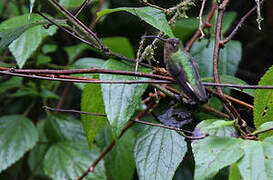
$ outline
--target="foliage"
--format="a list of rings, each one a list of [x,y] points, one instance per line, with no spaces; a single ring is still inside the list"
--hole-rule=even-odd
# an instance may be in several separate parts
[[[182,127],[185,131],[172,127],[164,127],[155,120],[161,115],[167,115],[169,109],[175,107],[180,110],[188,111],[191,107],[183,103],[173,106],[173,95],[165,85],[160,86],[154,83],[144,83],[132,84],[133,81],[148,81],[152,78],[122,75],[121,72],[134,72],[136,68],[132,60],[145,60],[146,56],[153,56],[158,61],[162,59],[162,43],[156,43],[145,49],[149,41],[138,43],[141,34],[155,34],[160,33],[162,37],[179,37],[186,46],[188,41],[199,28],[199,22],[195,16],[187,17],[188,10],[199,11],[192,3],[185,0],[178,4],[165,4],[173,8],[166,9],[149,5],[140,7],[128,0],[121,2],[127,5],[117,5],[113,2],[89,1],[89,5],[79,14],[78,19],[87,25],[91,21],[97,26],[87,30],[77,25],[71,16],[67,16],[56,7],[49,10],[51,0],[45,2],[31,0],[22,2],[10,1],[0,5],[1,18],[0,31],[0,50],[1,54],[0,69],[0,98],[2,105],[0,112],[0,178],[8,179],[12,176],[14,180],[23,173],[22,179],[74,179],[89,171],[85,179],[154,179],[216,179],[222,176],[231,179],[273,179],[273,136],[272,132],[273,122],[272,89],[248,90],[231,88],[246,93],[244,95],[254,98],[253,122],[247,118],[247,128],[242,126],[239,115],[232,120],[223,115],[223,99],[211,96],[207,104],[194,110],[194,122]],[[216,15],[211,20],[212,28],[203,31],[211,36],[194,42],[190,51],[197,63],[203,81],[214,82],[214,68],[213,64],[216,39]],[[241,41],[230,40],[219,53],[219,74],[222,83],[242,85],[248,84],[235,76],[242,58],[243,50]],[[68,75],[64,74],[36,73],[38,74],[24,73],[24,77],[10,77],[2,74],[22,76],[17,70],[22,69],[50,69],[75,70],[91,68],[99,71],[93,74],[89,73]],[[236,12],[224,13],[221,39],[226,37],[236,18]],[[85,0],[59,0],[61,7],[66,8],[74,15]],[[39,15],[37,11],[45,12],[46,16],[81,40],[97,46],[91,47],[69,36],[59,28]],[[43,106],[56,107],[55,111],[65,108],[82,110],[82,115],[46,111]],[[258,83],[264,86],[272,85],[273,67],[270,67]],[[84,84],[77,81],[70,83],[54,81],[60,79],[99,81],[102,84]],[[152,69],[147,67],[138,66],[138,73],[153,75],[158,68]],[[97,48],[100,43],[95,42],[93,31],[100,36],[99,40],[105,46]],[[150,62],[153,67],[164,67],[164,63]],[[230,88],[222,88],[225,94],[232,96]],[[198,111],[207,106],[215,109],[203,112]],[[51,81],[34,79],[42,75]],[[103,83],[107,81],[123,81],[123,83]],[[153,125],[136,124],[140,120]],[[115,26],[118,30],[118,34],[113,33]],[[129,30],[132,36],[124,36]],[[95,113],[100,115],[96,116],[86,113]],[[248,128],[255,125],[255,130]],[[113,74],[116,70],[121,74]],[[209,16],[204,15],[203,20]],[[74,114],[77,110],[71,110]]]

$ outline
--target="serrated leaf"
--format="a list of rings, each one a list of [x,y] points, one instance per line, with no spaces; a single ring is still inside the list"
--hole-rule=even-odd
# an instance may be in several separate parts
[[[194,143],[192,143],[192,147],[195,161],[195,173],[194,178],[195,180],[212,179],[216,174],[219,170],[234,163],[243,156],[244,153],[242,149],[240,148],[243,141],[241,139],[229,137],[224,137],[210,136],[204,139],[199,140]]]
[[[148,84],[134,84],[130,85],[126,84],[102,84],[101,86],[102,90],[105,107],[106,114],[109,122],[112,128],[113,135],[115,139],[119,136],[123,128],[127,123],[130,119],[134,113],[138,103]],[[104,64],[103,68],[108,69],[134,71],[134,67],[118,61],[116,60],[109,60]],[[130,76],[113,75],[105,74],[101,74],[99,79],[103,81],[124,80],[142,80],[148,78],[142,78]],[[149,72],[150,70],[142,68],[138,69],[143,72],[144,71]]]
[[[84,89],[82,94],[81,103],[81,111],[102,114],[106,114],[101,90],[101,85],[99,84],[87,84]],[[81,116],[83,125],[88,142],[89,146],[91,147],[96,136],[99,131],[104,125],[107,121],[107,117],[98,116],[94,116],[83,114]]]
[[[74,142],[63,142],[57,143],[50,147],[50,148],[46,154],[45,158],[43,162],[43,169],[46,175],[47,175],[53,179],[63,180],[70,179],[75,179],[83,174],[89,167],[95,160],[100,154],[100,152],[96,146],[93,146],[91,150],[89,148],[87,143],[82,141],[78,141]],[[104,162],[102,159],[97,166],[95,172],[89,174],[85,179],[93,180],[102,179],[106,179],[104,166]]]
[[[107,171],[108,176],[110,179],[127,180],[133,179],[134,172],[135,170],[134,153],[133,153],[135,142],[135,136],[134,132],[130,129],[128,129],[118,141],[117,140],[114,147],[105,157],[105,164]],[[96,138],[96,141],[99,146],[103,149],[105,149],[112,141],[113,140],[111,130],[109,126],[106,126],[106,127],[102,129]]]
[[[199,123],[196,127],[193,133],[195,135],[193,136],[198,136],[208,134],[212,136],[236,136],[236,131],[234,127],[232,126],[234,122],[235,121],[229,121],[217,119],[208,119],[210,120],[205,120]]]
[[[80,121],[73,118],[71,116],[59,114],[51,114],[46,122],[45,127],[45,132],[49,140],[54,141],[52,142],[67,141],[81,141],[79,140],[85,141],[86,139],[81,122]]]
[[[20,68],[22,68],[26,61],[35,51],[46,37],[55,34],[57,30],[57,27],[53,26],[52,26],[47,29],[46,29],[41,25],[39,25],[35,24],[36,23],[40,21],[44,21],[44,20],[40,15],[36,14],[27,14],[19,16],[7,20],[1,23],[0,25],[0,29],[3,33],[3,30],[12,29],[16,29],[12,37],[12,42],[9,46],[9,48],[11,52],[15,58],[17,63]],[[24,27],[23,29],[21,28]]]
[[[241,147],[244,151],[245,152],[243,158],[238,162],[238,166],[242,176],[244,180],[253,180],[268,179],[272,179],[273,177],[273,173],[271,173],[271,177],[269,176],[271,170],[272,172],[272,168],[266,169],[265,159],[270,159],[265,153],[265,152],[263,145],[268,146],[268,145],[272,148],[273,148],[273,144],[268,144],[264,142],[255,141],[247,140],[246,142],[245,140]],[[271,155],[271,160],[270,163],[273,163],[273,159]],[[272,154],[272,150],[270,150],[271,152]]]
[[[38,132],[37,130],[31,121],[26,117],[22,115],[11,115],[7,116],[4,116],[0,117],[0,163],[0,172],[7,168],[18,160],[29,150],[34,147],[34,146],[38,140]]]
[[[96,19],[98,20],[103,16],[111,13],[121,11],[125,11],[130,13],[140,18],[149,24],[163,32],[170,37],[174,37],[173,33],[169,25],[168,24],[166,17],[163,11],[155,8],[149,7],[132,8],[126,7],[121,7],[123,8],[109,9],[104,9],[97,13],[98,18]]]
[[[271,89],[258,89],[255,91],[254,102],[254,111],[253,109],[254,115],[254,124],[256,128],[258,128],[264,123],[269,122],[267,121],[272,121],[273,117],[273,90]],[[273,67],[271,67],[265,74],[261,79],[259,82],[259,85],[273,85],[273,78],[272,80],[273,74]],[[273,135],[273,133],[272,131],[268,131],[270,132],[263,133],[262,137],[265,138]]]
[[[208,40],[196,41],[195,42],[192,47],[191,52],[199,66],[199,70],[201,78],[202,77],[213,77],[213,60],[214,42],[215,42],[213,38],[212,38]],[[242,54],[242,50],[241,43],[238,41],[231,41],[225,45],[224,49],[221,49],[219,57],[219,74],[222,75],[229,75],[234,76],[236,72],[240,62]]]
[[[140,180],[171,180],[174,175],[176,170],[183,158],[187,150],[187,145],[183,137],[176,132],[171,130],[157,127],[149,127],[142,132],[138,135],[137,140],[135,147],[135,157],[138,175]]]
[[[244,85],[249,85],[246,82],[236,77],[228,75],[221,75],[220,77],[221,83],[227,84]],[[228,89],[233,89],[237,90],[241,92],[247,93],[249,95],[254,97],[255,91],[254,89],[241,89],[232,87]],[[204,78],[201,80],[206,81],[214,81],[214,78],[212,77],[208,78]]]
[[[116,52],[133,59],[135,58],[134,51],[134,50],[131,44],[127,38],[123,37],[111,37],[107,38],[102,38],[103,45],[104,43],[111,51]]]

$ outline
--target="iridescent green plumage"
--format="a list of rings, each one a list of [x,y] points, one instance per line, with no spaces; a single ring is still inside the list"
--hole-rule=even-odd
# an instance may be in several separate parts
[[[199,74],[197,65],[194,60],[192,56],[188,53],[183,51],[183,47],[182,43],[179,39],[175,38],[165,39],[164,52],[164,59],[166,67],[168,71],[177,82],[179,86],[180,86],[182,90],[193,102],[193,103],[197,103],[199,104],[207,102],[208,98],[207,96]]]

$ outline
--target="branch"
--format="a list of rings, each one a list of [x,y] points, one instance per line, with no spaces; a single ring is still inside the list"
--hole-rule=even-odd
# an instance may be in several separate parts
[[[217,7],[217,3],[214,3],[211,10],[210,11],[205,21],[206,22],[202,24],[201,29],[203,29],[207,27],[211,27],[210,21],[212,18]],[[199,28],[191,39],[187,44],[185,48],[185,51],[188,52],[189,52],[189,51],[191,48],[194,42],[197,40],[201,33],[200,28]]]
[[[273,127],[272,127],[262,130],[254,132],[253,135],[257,135],[260,134],[273,130]]]
[[[239,22],[233,30],[228,37],[220,42],[223,45],[227,43],[227,42],[231,40],[238,31],[239,29],[247,18],[249,17],[251,13],[255,11],[258,7],[257,5],[255,6],[241,18]],[[261,6],[264,2],[264,0],[261,0],[260,3]]]
[[[202,18],[204,9],[206,2],[206,0],[203,0],[202,3],[201,8],[199,14],[199,30],[201,34],[201,35],[200,39],[202,39],[206,36],[205,35],[203,31],[203,26],[202,28],[203,24]]]
[[[107,74],[126,75],[131,76],[144,77],[153,79],[166,80],[170,81],[174,81],[172,77],[146,73],[130,71],[112,70],[97,68],[80,69],[62,70],[58,70],[38,69],[22,69],[8,68],[0,67],[0,71],[6,71],[14,73],[31,74],[41,75],[42,74],[50,74],[54,75],[67,74],[89,74],[96,73]]]
[[[40,75],[29,75],[25,74],[15,73],[4,71],[0,71],[0,74],[3,74],[13,76],[31,78],[36,79],[49,80],[65,82],[84,83],[88,83],[107,84],[143,84],[150,83],[167,84],[171,84],[174,82],[163,80],[133,80],[115,81],[103,81],[96,79],[85,78],[81,77],[69,76],[62,75],[56,76],[50,74]]]
[[[106,117],[106,116],[105,114],[101,114],[86,112],[76,110],[72,109],[66,110],[67,109],[54,108],[46,106],[43,106],[44,109],[50,111],[55,111],[69,113],[85,114],[89,115],[98,116]]]

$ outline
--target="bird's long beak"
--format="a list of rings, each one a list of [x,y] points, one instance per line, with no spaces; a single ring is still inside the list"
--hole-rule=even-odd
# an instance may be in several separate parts
[[[164,42],[168,42],[166,41],[168,40],[161,37],[153,35],[146,35],[141,37],[142,39],[145,38],[155,38],[160,40]]]

